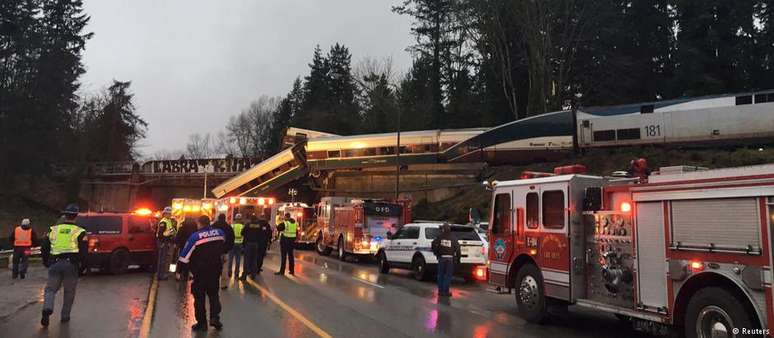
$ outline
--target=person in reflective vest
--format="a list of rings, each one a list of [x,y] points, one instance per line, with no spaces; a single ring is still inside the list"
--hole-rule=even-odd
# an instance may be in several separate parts
[[[230,225],[233,229],[234,233],[234,245],[229,252],[228,259],[228,277],[231,278],[233,271],[233,276],[238,277],[240,276],[240,267],[243,249],[243,237],[242,233],[244,226],[242,219],[242,215],[238,213],[234,218],[234,222]],[[231,265],[235,262],[235,265]]]
[[[162,217],[158,224],[156,236],[157,238],[157,279],[166,281],[169,267],[169,257],[172,252],[174,252],[174,241],[177,230],[177,226],[171,218],[172,208],[170,207],[165,207],[162,212]]]
[[[294,256],[293,251],[297,235],[298,223],[292,218],[290,213],[285,213],[285,221],[277,225],[277,230],[280,235],[281,263],[280,270],[275,275],[284,275],[285,272],[286,260],[288,264],[289,275],[294,275]]]
[[[31,247],[39,245],[37,235],[32,227],[29,219],[23,219],[20,226],[17,226],[11,234],[9,240],[13,248],[12,271],[12,279],[20,278],[24,279],[26,276],[28,264],[28,256],[30,255]]]
[[[53,312],[55,296],[60,288],[64,288],[63,303],[60,320],[62,322],[68,322],[75,296],[78,278],[79,264],[84,263],[87,250],[87,243],[86,230],[76,225],[76,220],[79,210],[77,205],[71,203],[62,212],[62,221],[58,224],[50,227],[49,231],[44,238],[41,248],[44,264],[48,269],[48,279],[44,293],[44,303],[42,312],[41,325],[47,327],[49,323],[49,317]]]

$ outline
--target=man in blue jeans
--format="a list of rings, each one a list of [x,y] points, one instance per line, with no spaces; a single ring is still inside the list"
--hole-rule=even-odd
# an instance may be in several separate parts
[[[437,282],[438,288],[438,296],[447,297],[451,297],[450,287],[453,274],[453,269],[455,258],[459,253],[460,248],[457,239],[451,231],[450,225],[445,222],[440,226],[441,232],[438,237],[433,240],[431,245],[432,251],[436,256],[438,260]]]

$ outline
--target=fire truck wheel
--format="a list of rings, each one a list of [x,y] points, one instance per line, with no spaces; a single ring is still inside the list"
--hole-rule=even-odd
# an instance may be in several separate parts
[[[322,235],[318,235],[316,242],[316,250],[319,255],[326,256],[330,254],[331,250],[331,248],[326,246],[323,241],[323,239]]]
[[[419,281],[423,281],[428,279],[429,274],[427,270],[427,266],[425,260],[421,255],[416,255],[412,261],[412,265],[411,265],[414,278]]]
[[[379,254],[378,258],[378,262],[379,272],[385,274],[389,273],[390,267],[385,254],[384,251],[380,251]]]
[[[751,337],[755,335],[747,335],[734,332],[738,328],[744,328],[753,329],[758,327],[750,317],[744,304],[735,296],[722,288],[716,287],[709,287],[699,291],[690,298],[686,311],[684,330],[686,338],[719,337]]]
[[[517,275],[515,289],[516,289],[515,296],[519,314],[526,320],[533,323],[541,323],[545,321],[548,315],[544,290],[542,275],[537,267],[532,264],[527,264],[520,269]]]
[[[113,252],[110,257],[109,265],[109,269],[111,274],[121,274],[125,273],[128,268],[129,258],[129,254],[127,250],[123,249],[118,249]]]
[[[346,259],[346,253],[344,247],[344,243],[343,238],[340,237],[338,241],[337,254],[337,258],[342,261],[345,261]]]

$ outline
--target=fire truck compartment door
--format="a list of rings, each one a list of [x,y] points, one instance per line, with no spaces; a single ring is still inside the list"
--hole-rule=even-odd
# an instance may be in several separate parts
[[[636,227],[637,237],[637,284],[639,289],[637,293],[639,298],[638,302],[655,311],[656,308],[666,307],[667,303],[666,275],[667,267],[665,255],[666,248],[664,234],[664,214],[663,203],[659,202],[637,203]]]

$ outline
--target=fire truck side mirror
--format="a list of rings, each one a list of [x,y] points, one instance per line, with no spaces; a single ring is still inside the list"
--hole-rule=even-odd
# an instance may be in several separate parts
[[[585,189],[583,208],[584,211],[597,211],[602,209],[602,191],[601,187],[589,187]]]
[[[491,182],[486,180],[482,182],[482,184],[485,188],[485,189],[489,191],[493,191],[496,184],[496,181]]]

